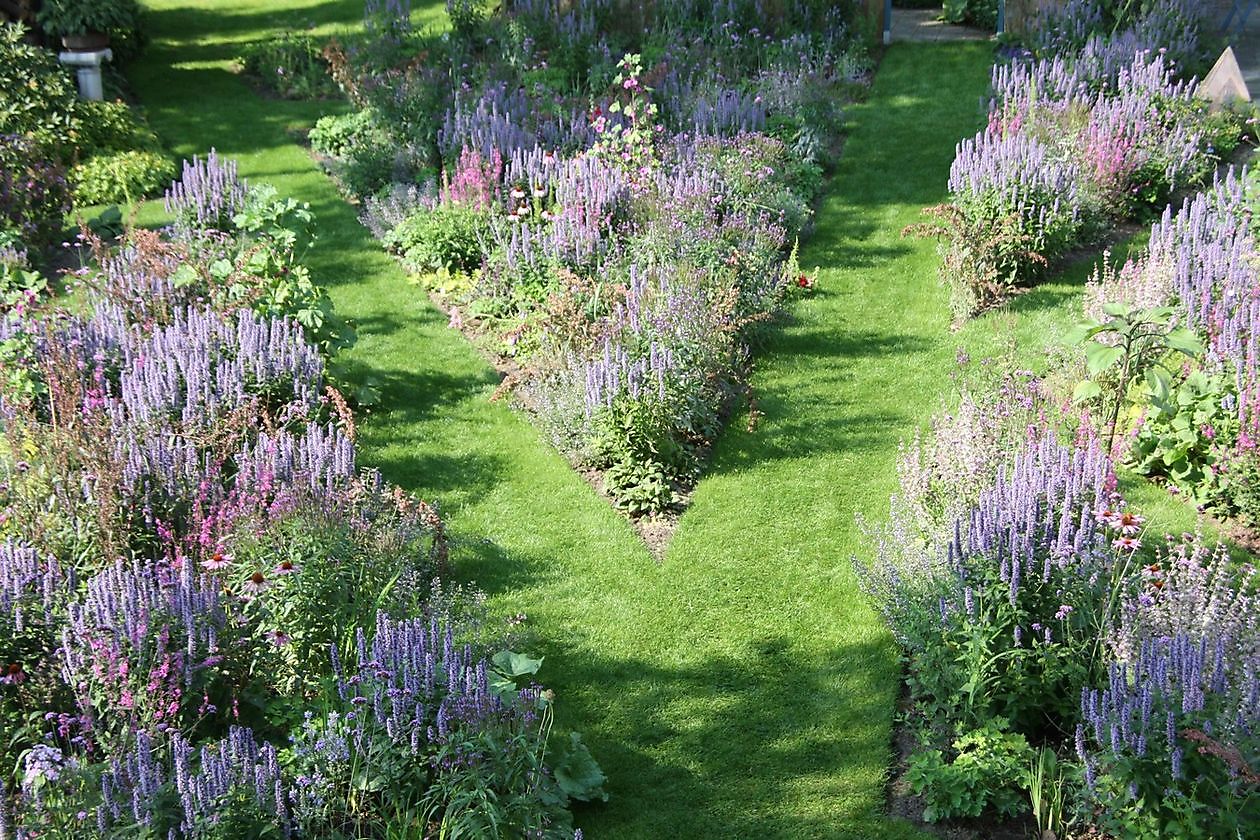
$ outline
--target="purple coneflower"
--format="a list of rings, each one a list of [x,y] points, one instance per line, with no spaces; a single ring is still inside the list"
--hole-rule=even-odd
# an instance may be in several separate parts
[[[262,573],[256,571],[245,582],[242,587],[247,596],[253,596],[259,594],[266,589],[269,585],[268,581]]]
[[[267,639],[277,648],[285,646],[291,642],[291,636],[283,631],[278,629],[272,631],[267,634]]]
[[[232,564],[233,560],[232,555],[219,552],[215,552],[211,557],[202,562],[202,567],[209,571],[219,571],[227,568]]]
[[[1137,538],[1129,536],[1123,536],[1113,542],[1113,547],[1118,550],[1133,553],[1142,546],[1141,542]]]

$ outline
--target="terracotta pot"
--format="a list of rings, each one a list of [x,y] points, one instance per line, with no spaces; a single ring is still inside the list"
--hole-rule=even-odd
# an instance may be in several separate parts
[[[103,49],[109,46],[110,41],[108,33],[90,32],[85,34],[75,35],[66,35],[62,37],[62,44],[68,50],[78,52],[89,52]]]

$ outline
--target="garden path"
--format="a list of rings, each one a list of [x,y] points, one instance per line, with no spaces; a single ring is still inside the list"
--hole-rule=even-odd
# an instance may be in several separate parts
[[[717,445],[712,464],[662,561],[656,562],[629,526],[515,412],[490,400],[496,375],[386,256],[294,137],[337,104],[284,102],[257,97],[230,69],[244,42],[273,38],[308,21],[322,35],[358,25],[363,5],[355,0],[148,0],[154,42],[128,74],[155,127],[175,152],[187,156],[213,148],[240,161],[242,174],[312,204],[321,236],[307,262],[329,286],[339,311],[359,322],[360,342],[349,355],[356,376],[380,382],[383,406],[361,419],[363,459],[423,498],[439,501],[453,536],[455,572],[487,590],[494,614],[527,613],[535,651],[547,655],[542,678],[557,689],[561,725],[581,730],[610,777],[611,802],[578,812],[590,838],[735,837],[913,837],[914,830],[881,817],[899,670],[892,640],[857,593],[848,558],[863,548],[854,514],[881,515],[893,485],[898,441],[914,432],[949,389],[948,375],[960,346],[977,357],[1014,338],[1032,355],[1068,323],[1083,271],[1022,296],[1007,314],[983,318],[952,336],[932,243],[899,235],[924,206],[942,200],[954,143],[980,126],[991,52],[986,43],[894,45],[883,60],[868,101],[851,109],[851,131],[801,265],[821,267],[816,294],[794,306],[789,323],[758,350],[754,381],[761,418],[754,431],[738,416]],[[436,22],[442,4],[429,2],[418,13]],[[160,206],[139,214],[142,223],[161,219]]]
[[[968,40],[987,40],[993,37],[993,32],[973,27],[946,23],[941,18],[941,8],[915,9],[894,8],[893,13],[893,24],[891,32],[892,43],[917,42],[934,42]]]

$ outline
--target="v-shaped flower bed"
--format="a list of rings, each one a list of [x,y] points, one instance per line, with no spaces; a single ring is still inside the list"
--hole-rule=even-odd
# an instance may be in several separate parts
[[[365,224],[403,261],[457,327],[494,357],[507,375],[504,385],[577,468],[598,473],[600,485],[616,506],[635,517],[673,511],[682,506],[724,421],[745,390],[750,344],[791,290],[813,286],[795,262],[795,243],[810,223],[810,203],[822,184],[822,162],[836,145],[842,100],[866,66],[842,15],[825,4],[799,4],[777,15],[762,14],[751,4],[678,3],[628,21],[623,9],[608,2],[575,5],[544,3],[513,4],[510,12],[485,18],[467,3],[451,7],[452,33],[426,38],[408,30],[405,15],[370,14],[365,41],[326,50],[333,73],[359,111],[321,120],[310,137],[316,151],[328,156],[344,189],[363,200]]]

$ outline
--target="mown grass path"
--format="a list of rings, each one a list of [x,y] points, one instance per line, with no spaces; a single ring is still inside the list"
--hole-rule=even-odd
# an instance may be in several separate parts
[[[763,417],[754,432],[735,417],[662,562],[655,561],[625,522],[552,451],[523,417],[488,399],[497,381],[492,370],[425,300],[374,242],[293,136],[333,105],[260,99],[229,68],[241,45],[311,23],[324,33],[359,24],[360,2],[149,0],[154,44],[128,74],[156,129],[176,152],[187,156],[213,148],[240,161],[242,174],[313,204],[321,236],[309,259],[314,275],[329,285],[339,310],[359,323],[360,341],[350,356],[356,369],[383,382],[383,406],[360,423],[363,460],[420,496],[440,502],[454,537],[456,574],[485,588],[496,613],[525,612],[547,661],[542,675],[559,693],[561,725],[582,730],[610,777],[611,803],[581,810],[578,821],[592,838],[899,837],[915,832],[881,816],[899,669],[892,641],[857,594],[848,558],[863,547],[854,514],[880,515],[892,486],[896,447],[939,405],[959,345],[979,355],[1013,336],[1035,349],[1061,330],[1080,278],[1046,286],[1020,300],[1013,314],[984,319],[951,336],[932,243],[900,237],[923,206],[942,200],[954,143],[979,125],[991,54],[987,44],[897,45],[885,56],[868,101],[852,109],[851,134],[801,264],[822,267],[817,293],[793,307],[791,321],[758,352],[754,383]],[[139,218],[156,220],[160,208],[149,207]]]

